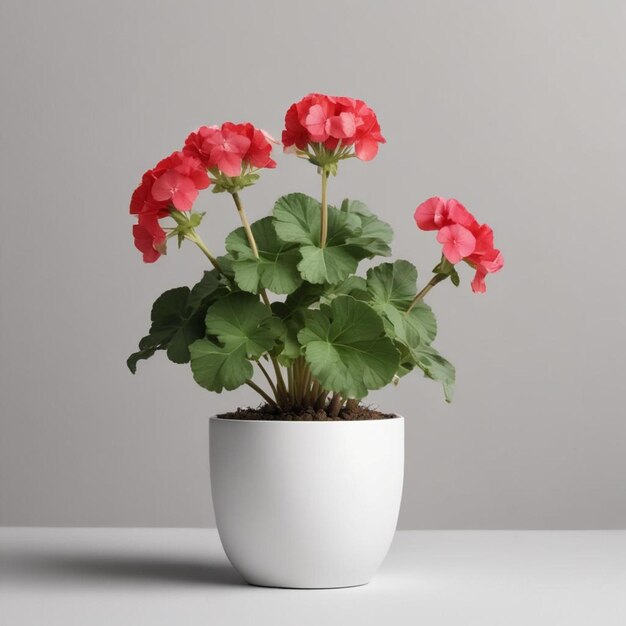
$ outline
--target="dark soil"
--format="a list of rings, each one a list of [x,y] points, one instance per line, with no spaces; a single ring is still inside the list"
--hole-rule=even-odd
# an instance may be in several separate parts
[[[283,412],[278,411],[270,406],[266,405],[257,409],[247,408],[238,408],[237,411],[223,414],[217,416],[218,418],[227,419],[252,420],[279,421],[347,421],[370,420],[387,419],[395,417],[395,415],[381,412],[364,406],[360,406],[352,410],[342,409],[337,417],[329,416],[324,409],[316,410],[311,408],[305,409],[295,409],[291,411]]]

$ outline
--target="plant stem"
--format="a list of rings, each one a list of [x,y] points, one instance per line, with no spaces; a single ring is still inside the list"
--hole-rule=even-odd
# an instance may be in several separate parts
[[[303,370],[304,369],[303,373],[304,377],[304,381],[302,389],[302,393],[301,402],[304,406],[307,403],[309,390],[311,381],[311,370],[305,362]]]
[[[293,380],[294,369],[293,364],[287,368],[287,377],[288,397],[289,401],[293,406],[294,402],[294,378]]]
[[[244,228],[250,245],[254,255],[258,260],[259,254],[257,245],[252,232],[251,227],[244,209],[240,198],[237,192],[232,192],[232,196],[239,214],[242,224]]]
[[[323,408],[328,392],[327,390],[322,389],[315,400],[314,407],[314,408],[318,410]]]
[[[328,217],[327,196],[327,192],[328,170],[324,165],[321,169],[322,184],[321,199],[321,222],[320,245],[323,249],[326,245],[328,230]]]
[[[431,279],[420,292],[418,292],[405,313],[405,318],[417,303],[425,297],[425,296],[435,285],[449,277],[445,274],[437,274],[431,278]]]
[[[343,403],[343,400],[340,394],[336,393],[333,396],[329,405],[328,412],[332,417],[337,417],[340,409]]]
[[[259,259],[259,254],[258,247],[256,242],[248,219],[239,196],[237,192],[231,194],[235,204],[247,237],[249,244],[256,259]],[[270,303],[265,289],[260,289],[260,295],[267,307],[270,307]]]
[[[354,399],[348,399],[346,403],[346,409],[349,411],[353,411],[357,409],[358,407],[359,401],[360,400],[352,398]]]
[[[251,380],[246,380],[246,384],[253,389],[270,405],[278,409],[279,408],[276,402],[262,389]]]
[[[191,241],[194,242],[205,255],[216,270],[223,275],[226,276],[221,266],[214,255],[210,252],[204,243],[199,235],[194,230],[191,234],[186,237]]]
[[[265,368],[259,360],[257,364],[259,368],[265,377],[277,401],[279,399],[278,392],[276,386]]]
[[[320,393],[320,386],[319,382],[315,378],[309,391],[309,395],[307,400],[307,404],[314,405],[316,400]]]
[[[237,192],[232,192],[232,196],[245,231],[246,235],[254,256],[258,259],[259,255],[258,248],[251,227],[239,196]],[[279,394],[285,399],[289,398],[284,379],[276,359],[272,356],[271,360],[275,372]],[[265,289],[260,289],[260,295],[267,308],[272,309]]]

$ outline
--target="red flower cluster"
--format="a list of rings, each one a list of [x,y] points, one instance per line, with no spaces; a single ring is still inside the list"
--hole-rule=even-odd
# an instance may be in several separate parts
[[[256,128],[250,123],[236,124],[228,122],[220,126],[203,126],[188,136],[183,149],[184,153],[200,160],[208,170],[216,169],[223,174],[230,177],[240,176],[245,168],[255,169],[268,168],[273,168],[277,165],[271,158],[272,143],[277,143],[271,136],[264,131]]]
[[[154,168],[149,170],[143,175],[141,183],[133,193],[130,205],[130,213],[138,216],[138,223],[133,226],[133,234],[136,248],[143,253],[143,260],[148,263],[156,261],[165,251],[166,234],[159,224],[159,219],[170,216],[170,210],[190,211],[199,191],[209,186],[209,179],[205,169],[200,161],[179,151],[160,161]]]
[[[417,226],[423,230],[438,230],[437,241],[443,245],[443,254],[450,263],[455,264],[463,259],[477,271],[471,285],[474,292],[486,292],[485,278],[487,274],[496,272],[502,268],[504,263],[502,255],[494,246],[493,230],[486,224],[479,224],[470,212],[460,203],[454,199],[447,200],[440,197],[432,197],[418,206],[414,215]]]
[[[327,150],[334,151],[341,142],[341,146],[354,146],[356,157],[367,162],[377,155],[379,143],[385,143],[374,111],[362,101],[346,97],[335,97],[314,93],[306,96],[288,109],[285,118],[285,129],[281,135],[285,151],[296,148],[304,151],[309,144],[322,143]]]
[[[138,223],[133,226],[135,245],[143,254],[144,261],[150,263],[156,261],[165,251],[166,232],[160,226],[159,220],[170,215],[171,210],[187,212],[191,210],[200,190],[208,187],[211,182],[206,170],[230,177],[240,176],[245,169],[273,168],[277,165],[271,158],[272,143],[277,143],[266,132],[256,128],[251,123],[235,124],[229,122],[220,126],[203,126],[188,136],[182,151],[175,152],[143,175],[141,183],[132,195],[130,213],[138,216]]]

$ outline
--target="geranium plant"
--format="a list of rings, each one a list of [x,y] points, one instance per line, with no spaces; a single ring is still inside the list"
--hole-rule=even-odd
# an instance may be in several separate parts
[[[459,286],[458,264],[463,261],[476,271],[470,287],[476,292],[485,292],[485,275],[498,271],[503,265],[502,255],[495,249],[491,227],[479,223],[458,200],[433,197],[418,205],[413,217],[419,229],[436,231],[443,252],[430,278],[418,289],[418,271],[410,261],[398,260],[371,266],[364,275],[358,273],[360,262],[391,255],[392,229],[359,200],[345,199],[336,205],[329,204],[328,183],[346,159],[372,160],[384,140],[374,111],[361,100],[312,93],[288,108],[282,138],[283,149],[312,164],[320,179],[320,198],[294,192],[278,198],[270,215],[249,223],[241,197],[242,191],[258,182],[264,170],[277,166],[271,155],[275,139],[249,123],[202,127],[188,136],[183,147],[146,172],[131,198],[130,213],[138,217],[132,234],[146,264],[161,258],[170,239],[192,242],[203,252],[211,266],[195,285],[166,290],[152,305],[151,328],[127,363],[133,374],[139,361],[162,349],[173,363],[190,363],[194,379],[200,386],[217,393],[247,385],[255,390],[274,413],[298,410],[321,411],[330,416],[348,415],[371,390],[382,388],[416,369],[443,385],[446,400],[451,401],[456,370],[433,346],[437,330],[435,315],[423,299],[434,286],[448,279]],[[194,209],[200,190],[230,194],[241,225],[226,237],[225,254],[217,256],[197,231],[205,214]]]

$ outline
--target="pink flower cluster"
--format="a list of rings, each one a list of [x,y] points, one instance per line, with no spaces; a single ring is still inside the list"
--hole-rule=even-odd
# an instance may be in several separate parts
[[[417,226],[423,230],[438,230],[437,241],[443,245],[443,255],[450,263],[455,264],[463,260],[477,270],[471,285],[473,292],[486,292],[485,276],[489,273],[497,272],[502,268],[504,263],[502,255],[494,246],[493,230],[486,224],[479,224],[472,214],[459,202],[454,199],[447,200],[441,197],[431,197],[417,207],[414,216]]]
[[[276,163],[271,158],[272,142],[276,143],[268,134],[249,123],[235,124],[229,122],[220,126],[202,127],[188,136],[182,151],[175,152],[161,161],[153,168],[144,173],[141,182],[132,195],[130,206],[130,213],[138,216],[138,222],[132,228],[136,248],[142,252],[144,262],[152,263],[165,253],[166,233],[158,220],[169,216],[171,210],[186,212],[191,210],[200,190],[209,187],[211,181],[206,170],[231,177],[240,175],[243,168],[257,169],[275,167]]]
[[[306,96],[298,102],[291,105],[285,116],[285,129],[282,134],[282,139],[286,152],[295,148],[304,151],[311,144],[323,144],[327,150],[334,151],[340,144],[341,147],[354,145],[355,155],[360,159],[366,161],[373,159],[377,155],[379,143],[385,143],[374,111],[361,100],[345,97],[335,97],[314,93]]]
[[[198,158],[208,170],[217,169],[226,176],[233,177],[241,175],[245,166],[252,169],[273,168],[277,165],[271,158],[272,143],[277,143],[269,134],[249,123],[237,124],[226,122],[221,127],[215,126],[204,126],[189,135],[183,149],[183,153]]]
[[[165,251],[166,234],[160,225],[159,220],[170,215],[170,210],[190,211],[198,195],[199,190],[207,188],[210,183],[206,170],[198,159],[178,151],[163,159],[153,168],[144,173],[140,184],[131,196],[130,213],[138,216],[138,223],[133,226],[133,234],[136,248],[143,253],[143,260],[148,263],[156,261]]]

